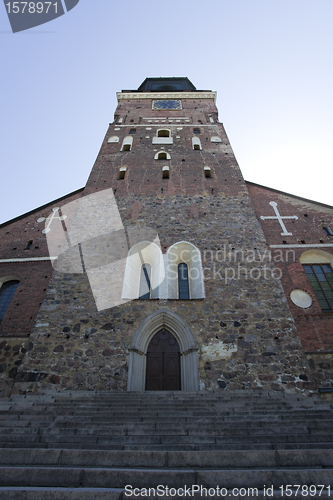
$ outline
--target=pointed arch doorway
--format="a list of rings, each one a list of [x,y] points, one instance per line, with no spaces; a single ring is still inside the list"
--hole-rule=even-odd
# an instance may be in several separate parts
[[[173,391],[181,389],[180,366],[180,350],[179,345],[176,339],[167,329],[163,328],[156,333],[151,339],[147,349],[146,370],[146,383],[145,388],[148,392],[150,390],[159,391]]]
[[[144,391],[150,389],[146,389],[147,361],[149,357],[148,349],[151,341],[157,333],[164,330],[173,336],[179,347],[180,369],[180,390],[185,391],[199,391],[198,362],[198,348],[192,331],[185,321],[179,316],[169,309],[163,308],[151,314],[143,321],[134,334],[129,349],[129,361],[127,391]],[[163,389],[166,390],[177,390],[175,389]]]

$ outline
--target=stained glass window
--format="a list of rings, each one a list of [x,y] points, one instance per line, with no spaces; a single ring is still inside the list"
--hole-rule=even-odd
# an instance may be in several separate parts
[[[0,323],[4,317],[10,303],[16,290],[19,283],[20,282],[16,280],[12,280],[4,283],[0,289]]]
[[[333,311],[333,272],[331,266],[328,264],[313,264],[309,265],[307,264],[303,266],[311,285],[318,301],[323,311]]]

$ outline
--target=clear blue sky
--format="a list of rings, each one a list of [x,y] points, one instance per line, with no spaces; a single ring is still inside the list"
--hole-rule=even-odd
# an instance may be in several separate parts
[[[224,124],[245,179],[254,182],[332,205],[333,129],[333,77],[332,58],[333,36],[333,0],[170,0],[166,2],[147,0],[80,0],[79,4],[67,14],[49,23],[25,32],[12,34],[4,5],[0,5],[1,96],[1,170],[0,223],[8,220],[84,186],[116,106],[116,92],[125,89],[136,89],[147,76],[187,76],[198,89],[209,89],[218,91],[219,118]]]

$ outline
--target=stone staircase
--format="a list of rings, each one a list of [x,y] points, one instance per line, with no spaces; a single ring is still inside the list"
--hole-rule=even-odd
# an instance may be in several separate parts
[[[0,399],[0,500],[92,500],[96,499],[121,500],[143,496],[145,492],[134,489],[163,487],[158,491],[151,490],[149,498],[184,498],[184,492],[188,498],[220,498],[224,496],[247,499],[256,496],[281,499],[281,486],[292,485],[285,496],[292,496],[317,498],[333,496],[333,403],[316,398],[245,390],[232,393],[222,392],[155,392],[137,393],[117,392],[99,393],[86,391],[34,394]],[[317,491],[307,490],[311,485],[317,485]],[[174,489],[164,496],[167,486]],[[297,492],[297,485],[305,486]]]

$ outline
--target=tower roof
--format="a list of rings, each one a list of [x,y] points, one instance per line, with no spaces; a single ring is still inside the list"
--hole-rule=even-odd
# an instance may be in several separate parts
[[[196,88],[187,77],[161,77],[157,78],[146,78],[136,91],[164,92],[195,91]]]

